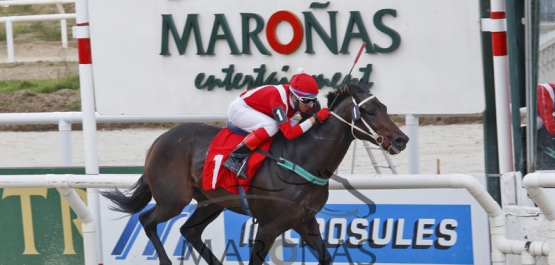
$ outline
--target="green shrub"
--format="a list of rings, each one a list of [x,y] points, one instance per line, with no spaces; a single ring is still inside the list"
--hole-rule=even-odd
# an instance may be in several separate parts
[[[79,78],[78,76],[74,76],[72,77],[64,78],[62,79],[50,82],[44,82],[44,83],[43,87],[37,90],[37,92],[44,93],[50,93],[63,89],[68,89],[77,90],[79,87]]]
[[[81,102],[79,101],[75,101],[73,102],[72,102],[66,105],[67,107],[73,111],[80,111],[81,109]]]
[[[16,36],[20,34],[33,33],[34,29],[25,23],[21,22],[17,22],[12,24],[13,37],[16,38]],[[4,44],[7,40],[7,38],[6,29],[4,23],[0,23],[0,41],[4,42]]]
[[[34,31],[33,28],[27,25],[22,23],[17,23],[17,22],[13,24],[13,31],[14,35],[22,34],[31,33]]]
[[[59,25],[56,26],[52,25],[52,21],[47,21],[45,22],[37,22],[33,23],[31,27],[33,32],[36,32],[37,36],[35,37],[40,40],[47,41],[59,41],[61,37],[60,36],[61,32],[60,27]]]
[[[52,93],[62,89],[67,89],[78,90],[80,85],[79,80],[79,76],[70,76],[70,77],[58,79],[36,80],[10,80],[0,81],[0,92],[13,93],[22,90],[26,90],[32,93]]]
[[[4,7],[0,8],[0,15],[3,16],[11,16],[26,15],[33,14],[37,12],[37,6],[40,6],[38,5],[12,5],[14,6]]]
[[[39,85],[34,81],[25,80],[20,83],[19,84],[17,88],[19,89],[17,90],[25,90],[23,89],[31,90]]]
[[[25,90],[24,95],[26,97],[33,97],[37,95],[37,93],[31,91]]]

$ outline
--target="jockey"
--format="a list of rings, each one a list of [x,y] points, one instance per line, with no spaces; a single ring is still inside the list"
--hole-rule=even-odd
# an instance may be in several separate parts
[[[538,84],[538,104],[538,116],[542,119],[538,121],[538,130],[542,128],[542,125],[551,135],[555,135],[555,119],[553,115],[555,111],[555,92],[554,94],[555,87],[555,83],[547,83],[543,84]]]
[[[249,133],[230,155],[223,165],[225,167],[236,173],[238,177],[247,178],[244,166],[246,159],[257,146],[274,135],[280,130],[288,140],[292,140],[310,129],[315,122],[323,122],[329,117],[330,113],[326,107],[322,109],[305,121],[299,124],[290,118],[299,113],[309,113],[312,109],[313,104],[317,101],[318,87],[316,80],[301,69],[292,78],[289,85],[268,85],[250,89],[240,94],[230,105],[228,109],[229,121],[241,129]]]
[[[545,83],[543,84],[539,84],[537,88],[537,109],[538,113],[537,126],[537,140],[536,149],[537,155],[535,168],[538,170],[555,170],[555,157],[553,151],[555,148],[555,118],[553,114],[555,110],[555,83]]]

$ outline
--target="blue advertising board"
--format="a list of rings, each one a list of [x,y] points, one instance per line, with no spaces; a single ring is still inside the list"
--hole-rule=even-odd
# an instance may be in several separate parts
[[[393,263],[406,264],[474,264],[470,205],[406,205],[380,204],[376,205],[376,213],[366,217],[359,217],[355,215],[342,216],[342,213],[364,212],[366,205],[358,204],[327,204],[324,211],[316,215],[321,228],[322,236],[335,263],[364,264],[389,264]],[[251,250],[249,242],[253,242],[256,225],[247,217],[227,212],[224,213],[226,242],[243,239],[235,246],[239,253],[231,252],[226,256],[227,260],[244,262],[249,260]],[[318,261],[310,248],[302,243],[297,233],[291,232],[289,238],[284,238],[287,243],[283,249],[283,261],[304,263]]]
[[[411,264],[489,264],[489,240],[487,215],[472,197],[464,190],[394,190],[362,191],[363,194],[374,201],[374,205],[363,204],[346,191],[331,191],[329,200],[321,212],[316,215],[325,244],[333,258],[334,264],[386,264],[390,265]],[[127,216],[108,210],[103,210],[101,220],[104,264],[157,264],[158,258],[152,245],[146,236],[138,220],[138,215]],[[206,230],[202,237],[204,241],[224,264],[248,264],[257,227],[252,218],[225,210]],[[197,204],[191,204],[184,208],[180,215],[158,226],[158,233],[172,261],[177,264],[206,264],[197,253],[180,234],[179,229],[194,210]],[[283,263],[294,264],[318,264],[313,250],[304,244],[296,232],[288,231],[279,238],[266,259],[269,264]],[[101,200],[101,209],[109,209],[110,203],[106,200]],[[154,206],[153,201],[147,208]]]

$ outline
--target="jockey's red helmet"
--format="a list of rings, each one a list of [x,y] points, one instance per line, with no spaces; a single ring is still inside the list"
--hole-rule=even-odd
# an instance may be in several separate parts
[[[297,95],[301,97],[308,97],[312,98],[317,96],[319,91],[318,89],[318,85],[316,81],[312,76],[305,73],[304,69],[300,68],[297,74],[293,76],[290,82],[290,89]]]

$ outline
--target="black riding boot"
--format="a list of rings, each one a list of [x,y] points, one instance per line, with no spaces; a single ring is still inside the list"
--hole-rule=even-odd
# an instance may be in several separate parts
[[[244,142],[241,142],[236,149],[232,151],[232,152],[226,160],[223,165],[225,167],[238,175],[236,176],[245,179],[249,178],[246,174],[246,167],[243,165],[246,164],[246,158],[250,155],[252,151],[246,146]]]

